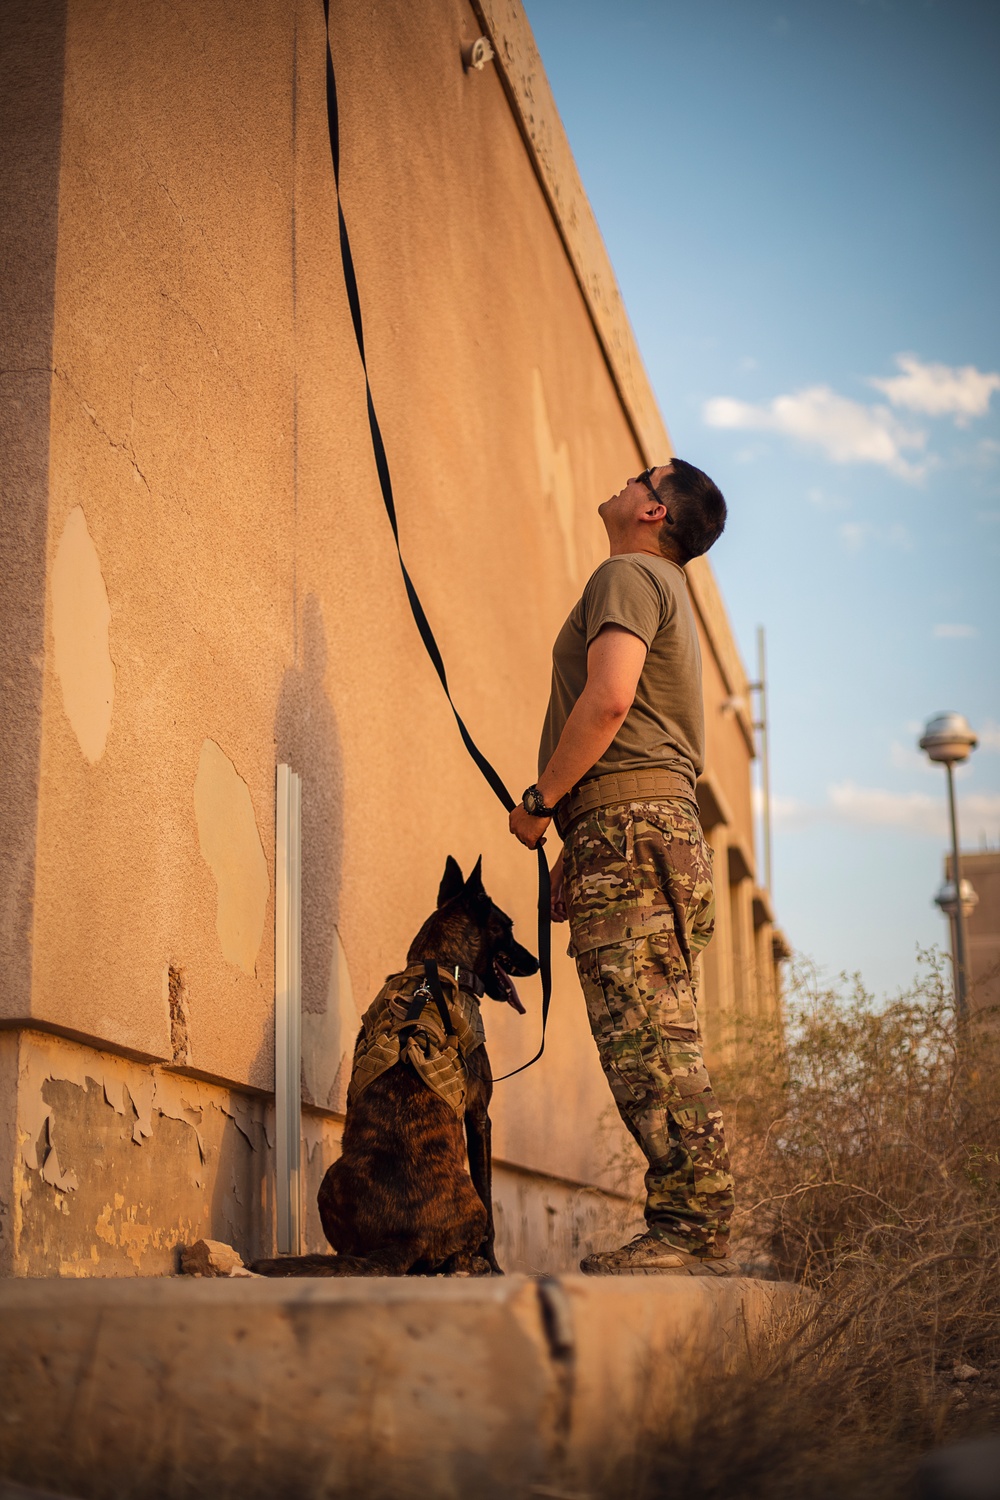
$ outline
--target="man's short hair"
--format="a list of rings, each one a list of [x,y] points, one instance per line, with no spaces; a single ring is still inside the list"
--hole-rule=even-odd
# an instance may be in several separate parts
[[[669,542],[680,551],[685,562],[708,551],[723,532],[727,515],[727,506],[721,491],[705,473],[693,465],[679,458],[672,458],[672,469],[660,478],[655,489],[668,510],[658,535],[661,549]]]

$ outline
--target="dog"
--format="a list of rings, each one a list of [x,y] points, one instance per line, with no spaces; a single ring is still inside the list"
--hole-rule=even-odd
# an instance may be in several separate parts
[[[390,978],[366,1014],[356,1043],[341,1156],[326,1172],[317,1197],[324,1233],[337,1254],[257,1260],[250,1269],[268,1276],[386,1276],[450,1274],[503,1274],[495,1256],[491,1180],[491,1125],[488,1111],[493,1084],[478,1005],[482,994],[525,1013],[511,978],[535,975],[539,961],[514,940],[512,920],[488,897],[482,882],[481,857],[467,880],[449,855],[438,893],[437,906],[411,943],[404,973]]]

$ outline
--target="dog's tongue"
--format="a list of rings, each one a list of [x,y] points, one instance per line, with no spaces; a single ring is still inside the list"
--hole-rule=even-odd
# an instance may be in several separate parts
[[[526,1014],[525,1007],[519,997],[513,982],[510,977],[498,962],[494,962],[494,972],[498,981],[505,1000],[510,1005],[520,1014]]]

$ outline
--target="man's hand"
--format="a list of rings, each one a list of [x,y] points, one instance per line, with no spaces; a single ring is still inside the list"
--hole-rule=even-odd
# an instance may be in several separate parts
[[[528,814],[522,804],[518,804],[510,813],[509,822],[510,831],[528,848],[534,849],[544,842],[543,836],[551,820],[547,817],[534,817]]]
[[[560,852],[550,873],[551,893],[551,918],[553,922],[564,922],[569,918],[565,899],[564,884],[564,847]]]

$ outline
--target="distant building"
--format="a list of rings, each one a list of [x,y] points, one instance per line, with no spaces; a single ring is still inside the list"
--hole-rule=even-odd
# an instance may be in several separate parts
[[[969,946],[969,964],[970,1015],[990,1013],[1000,1019],[1000,849],[973,851],[963,851],[961,855],[962,877],[971,884],[977,898],[976,904],[966,917]],[[952,880],[952,861],[949,855],[945,860],[945,881]],[[950,931],[951,948],[954,953],[954,933]],[[950,919],[949,930],[955,924]]]
[[[2,577],[0,763],[10,783],[0,796],[0,1101],[0,1269],[12,1275],[154,1275],[173,1268],[177,1245],[207,1234],[253,1256],[274,1246],[275,778],[279,761],[302,775],[302,1074],[307,1248],[322,1249],[315,1187],[337,1152],[357,1021],[429,912],[449,852],[468,869],[482,852],[486,885],[534,946],[534,865],[468,758],[411,619],[373,462],[362,377],[342,270],[326,111],[323,6],[264,0],[240,12],[200,0],[129,7],[13,0],[4,69],[0,452]],[[554,636],[605,546],[595,504],[671,449],[523,13],[515,0],[384,5],[338,0],[331,25],[341,109],[343,196],[359,276],[371,380],[392,466],[403,550],[443,649],[456,699],[474,734],[517,794],[533,777]],[[602,1078],[573,967],[557,928],[553,1014],[544,1061],[498,1088],[493,1107],[500,1256],[512,1270],[569,1266],[627,1210],[616,1163],[633,1152]],[[699,794],[717,865],[719,932],[706,957],[704,1011],[711,1058],[735,1013],[777,1015],[782,942],[755,870],[750,776],[754,742],[747,680],[709,563],[689,567],[705,662],[708,766]],[[489,1004],[485,1021],[495,1074],[521,1064],[538,1044],[538,985],[525,985],[529,1018]],[[467,49],[486,29],[497,59],[470,70]]]

